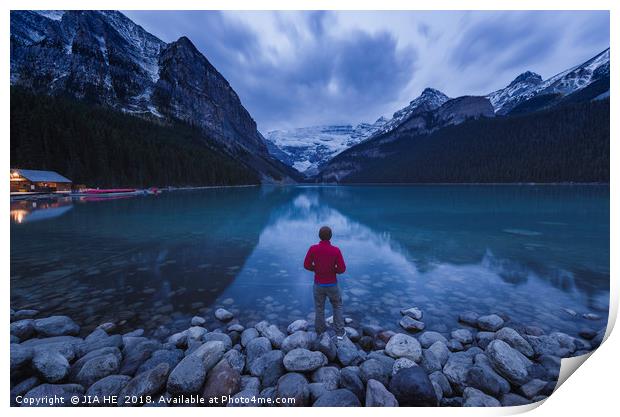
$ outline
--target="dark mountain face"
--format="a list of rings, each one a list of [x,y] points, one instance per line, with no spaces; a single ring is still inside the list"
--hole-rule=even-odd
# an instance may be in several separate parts
[[[256,128],[256,124],[228,82],[185,36],[167,45],[119,12],[111,11],[76,11],[54,12],[11,11],[11,85],[24,87],[36,93],[67,97],[107,106],[129,113],[163,121],[179,120],[202,129],[208,137],[224,145],[231,154],[258,171],[265,181],[282,180],[296,175],[296,171],[284,166],[269,155],[264,139]]]

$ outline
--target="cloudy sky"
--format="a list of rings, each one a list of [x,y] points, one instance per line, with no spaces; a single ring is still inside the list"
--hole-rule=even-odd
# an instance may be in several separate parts
[[[390,117],[397,110],[405,106],[426,87],[434,87],[453,97],[468,94],[485,94],[505,86],[521,72],[531,69],[546,78],[588,59],[609,46],[609,12],[569,11],[468,12],[432,11],[391,12],[317,11],[298,12],[138,11],[123,12],[147,30],[168,43],[186,35],[229,81],[257,122],[260,131],[322,124],[372,122],[382,115]]]

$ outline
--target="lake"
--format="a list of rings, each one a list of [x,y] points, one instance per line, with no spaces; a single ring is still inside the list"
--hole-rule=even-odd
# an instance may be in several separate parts
[[[187,328],[191,316],[203,314],[212,319],[214,308],[222,306],[234,312],[243,324],[264,319],[283,325],[312,314],[312,275],[301,266],[308,247],[318,240],[317,233],[321,224],[333,227],[333,243],[341,248],[349,269],[339,280],[344,294],[345,315],[362,324],[377,324],[396,330],[401,308],[420,306],[428,329],[444,332],[455,329],[459,312],[502,313],[515,322],[574,335],[583,328],[599,329],[605,326],[609,302],[609,186],[521,185],[313,186],[217,188],[117,199],[63,199],[11,202],[11,308],[37,308],[46,314],[69,314],[87,330],[105,321],[115,321],[123,329],[145,328],[149,333],[163,336],[172,331]],[[595,321],[583,319],[582,313],[596,313],[604,318]]]

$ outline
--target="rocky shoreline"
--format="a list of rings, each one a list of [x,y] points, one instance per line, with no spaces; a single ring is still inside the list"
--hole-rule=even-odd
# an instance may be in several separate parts
[[[243,324],[229,311],[219,307],[210,317],[194,316],[186,329],[163,340],[146,336],[142,329],[122,334],[115,333],[116,323],[104,323],[88,334],[82,334],[80,326],[67,316],[44,317],[36,310],[11,310],[10,332],[11,406],[387,406],[517,406],[544,400],[553,392],[559,375],[561,358],[583,355],[600,346],[605,332],[601,317],[588,313],[582,315],[598,327],[585,329],[576,337],[558,332],[546,334],[540,327],[517,324],[504,315],[465,312],[459,316],[460,327],[446,334],[425,329],[422,310],[414,307],[401,310],[401,333],[347,320],[347,337],[338,341],[330,331],[318,336],[306,320],[294,320],[285,330],[265,321]]]

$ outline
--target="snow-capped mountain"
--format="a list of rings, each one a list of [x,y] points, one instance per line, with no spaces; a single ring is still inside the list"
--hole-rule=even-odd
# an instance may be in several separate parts
[[[356,126],[348,125],[334,125],[318,126],[271,131],[266,134],[267,145],[272,155],[306,175],[311,175],[317,172],[318,167],[342,151],[351,147],[370,137],[381,129],[387,120],[383,116],[372,124],[366,123],[361,123]]]
[[[180,120],[202,129],[208,138],[224,146],[232,154],[264,174],[265,178],[286,178],[284,171],[297,174],[283,166],[269,154],[264,138],[257,130],[255,122],[228,82],[188,38],[182,37],[172,43],[166,43],[148,32],[118,11],[68,11],[11,11],[10,18],[11,41],[10,73],[11,85],[26,88],[38,94],[59,95],[114,108],[125,112],[162,120]]]
[[[587,61],[543,81],[541,75],[528,71],[520,75],[506,87],[491,93],[487,95],[497,114],[504,115],[523,103],[535,97],[552,94],[566,96],[579,90],[604,77],[609,76],[610,52],[609,48]]]
[[[409,105],[401,109],[394,113],[392,119],[386,122],[379,131],[374,136],[392,131],[415,114],[419,114],[437,109],[450,99],[449,97],[440,91],[432,88],[426,88],[417,98],[411,101]]]

